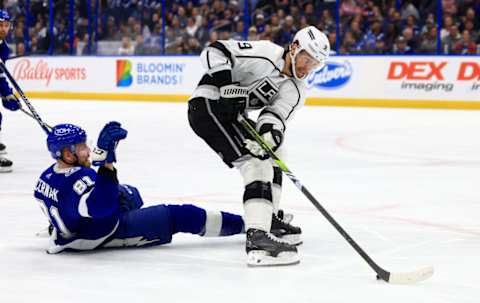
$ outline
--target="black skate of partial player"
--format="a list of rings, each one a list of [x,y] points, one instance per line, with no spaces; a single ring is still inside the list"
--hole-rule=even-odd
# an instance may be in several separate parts
[[[272,234],[258,229],[250,228],[247,232],[246,253],[247,251],[247,264],[250,266],[264,266],[287,265],[292,265],[300,262],[296,247],[289,244],[285,241],[276,237]]]
[[[13,162],[3,157],[0,157],[0,173],[4,173],[11,172],[12,170]]]
[[[279,211],[279,215],[274,213],[272,216],[271,233],[277,237],[285,241],[291,245],[300,245],[302,242],[301,237],[302,231],[300,227],[294,226],[290,224],[287,220],[283,219],[283,211]]]

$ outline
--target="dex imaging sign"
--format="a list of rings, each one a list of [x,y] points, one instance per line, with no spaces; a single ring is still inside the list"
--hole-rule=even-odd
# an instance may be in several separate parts
[[[441,60],[418,60],[390,61],[387,77],[387,81],[400,81],[400,90],[407,90],[423,91],[427,92],[436,91],[451,92],[455,90],[459,91],[468,91],[472,92],[480,90],[480,62],[467,59],[452,58],[451,60],[444,58]]]

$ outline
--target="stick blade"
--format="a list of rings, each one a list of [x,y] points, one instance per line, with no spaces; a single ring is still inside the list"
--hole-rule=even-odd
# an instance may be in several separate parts
[[[415,271],[410,272],[398,273],[390,273],[389,280],[388,278],[388,283],[395,284],[411,284],[420,282],[425,280],[429,278],[433,275],[434,271],[434,270],[433,266],[429,266]]]

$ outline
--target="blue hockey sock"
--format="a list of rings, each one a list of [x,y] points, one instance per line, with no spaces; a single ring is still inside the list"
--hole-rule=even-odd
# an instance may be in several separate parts
[[[206,219],[206,213],[204,209],[197,207],[193,205],[186,204],[184,205],[166,205],[170,211],[171,216],[172,228],[172,234],[179,232],[183,232],[187,233],[198,234],[202,232]]]
[[[173,233],[182,232],[197,234],[208,237],[223,236],[227,236],[237,234],[244,232],[244,223],[241,216],[225,212],[215,211],[205,211],[204,209],[191,205],[167,205],[171,213],[172,229]]]
[[[222,219],[222,226],[220,236],[226,236],[233,235],[245,232],[244,227],[244,222],[241,216],[221,211]]]

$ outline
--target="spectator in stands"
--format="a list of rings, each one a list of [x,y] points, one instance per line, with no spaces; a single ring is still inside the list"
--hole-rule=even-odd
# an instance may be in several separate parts
[[[288,45],[293,38],[295,33],[297,32],[297,29],[294,24],[294,20],[292,16],[288,15],[285,20],[285,22],[282,29],[277,37],[275,42],[280,45],[284,46]]]
[[[459,42],[461,38],[461,36],[459,33],[458,28],[455,24],[450,27],[449,35],[442,39],[442,48],[443,52],[447,54],[452,53],[457,42]]]
[[[315,10],[313,3],[309,2],[308,1],[305,5],[304,11],[304,15],[306,19],[306,23],[310,25],[311,24],[316,24],[318,21],[318,17],[320,17],[316,15]],[[328,11],[326,10],[325,10],[323,11]]]
[[[445,15],[443,19],[443,25],[440,35],[442,42],[444,38],[446,38],[450,33],[450,27],[454,25],[454,21],[452,16],[448,14],[449,15]]]
[[[236,23],[236,28],[234,32],[232,34],[232,39],[240,41],[245,40],[244,37],[244,22],[240,20],[237,22]]]
[[[425,35],[423,40],[420,45],[419,51],[423,53],[435,53],[437,48],[437,29],[435,26],[431,26],[428,31]]]
[[[202,21],[202,26],[200,26],[196,33],[196,37],[199,42],[201,46],[206,46],[206,45],[209,40],[210,36],[209,27],[208,25],[209,21],[207,18],[203,18]]]
[[[336,22],[332,15],[331,11],[326,9],[322,11],[321,17],[317,22],[317,27],[323,31],[334,32],[336,31]],[[310,24],[314,24],[316,23],[312,23]],[[330,44],[333,45],[335,44]]]
[[[137,55],[144,55],[148,53],[144,43],[144,39],[142,35],[137,35],[135,39],[135,43],[134,54]]]
[[[472,41],[471,40],[470,34],[468,30],[464,30],[462,33],[461,37],[462,37],[460,40],[456,42],[454,46],[453,53],[458,54],[476,54],[477,48],[476,44]]]
[[[403,36],[399,36],[397,39],[395,44],[393,48],[393,53],[396,54],[411,54],[412,52],[412,51],[408,45],[406,40]]]
[[[477,18],[475,10],[474,11],[473,7],[471,7],[467,9],[466,14],[463,18],[463,15],[461,18],[464,24],[465,23],[469,21],[473,23],[473,27],[478,30],[479,28],[480,30],[480,20],[477,20],[480,18]],[[476,1],[479,3],[479,8],[480,6],[480,1]]]
[[[420,19],[420,14],[418,10],[412,2],[411,0],[402,1],[401,17],[403,21],[404,20],[408,18],[406,17],[413,16],[418,20]]]
[[[148,37],[144,39],[144,46],[146,54],[161,54],[162,38],[162,27],[161,23],[157,23],[154,27],[152,32]]]
[[[257,14],[256,17],[255,26],[258,34],[260,34],[264,32],[266,24],[265,21],[264,15],[262,14]]]
[[[351,54],[357,52],[357,42],[354,37],[352,33],[353,32],[347,31],[349,32],[346,32],[342,42],[341,47],[340,53],[345,54]]]
[[[25,44],[22,42],[20,42],[16,44],[16,54],[14,55],[19,56],[23,56],[27,55],[25,53]]]
[[[475,30],[474,25],[474,24],[471,20],[467,20],[464,25],[465,30],[469,31],[470,35],[471,41],[478,41],[479,37],[480,39],[480,34],[478,30]]]
[[[187,33],[189,37],[195,37],[196,33],[198,29],[198,27],[195,22],[193,18],[191,17],[190,16],[187,20],[186,33]]]
[[[200,45],[197,39],[193,37],[190,37],[188,40],[188,48],[186,53],[189,54],[193,55],[194,54],[200,54],[203,49]]]
[[[209,42],[208,40],[208,45],[218,40],[219,40],[218,37],[218,32],[216,31],[212,31],[210,35]]]
[[[278,15],[275,13],[274,13],[270,16],[269,23],[271,27],[273,39],[275,39],[275,37],[277,37],[281,29],[280,21]]]
[[[247,40],[253,41],[258,40],[259,40],[259,37],[257,32],[257,28],[254,26],[253,26],[249,28]]]
[[[442,5],[443,13],[446,14],[454,15],[456,14],[458,9],[456,4],[456,0],[442,0]]]
[[[415,15],[411,15],[407,17],[405,21],[405,28],[410,28],[412,31],[413,36],[416,37],[420,35],[420,28],[417,24],[417,22],[414,16]]]
[[[379,21],[375,21],[372,25],[370,30],[364,35],[358,46],[359,49],[367,53],[373,53],[376,47],[376,44],[377,40],[382,40],[384,39],[384,35],[381,30],[381,25]]]
[[[133,44],[132,43],[130,36],[126,36],[122,37],[121,45],[118,50],[117,54],[120,55],[133,55],[135,51],[135,48]]]
[[[385,42],[382,38],[378,38],[375,43],[375,49],[373,51],[374,54],[385,54],[386,52],[386,46]]]
[[[417,49],[418,47],[418,39],[414,34],[414,32],[412,28],[410,27],[406,27],[403,31],[402,33],[408,46],[408,49],[412,51]]]
[[[340,16],[343,17],[351,17],[362,13],[362,11],[361,9],[354,0],[343,0],[345,1],[341,1],[340,12]]]

